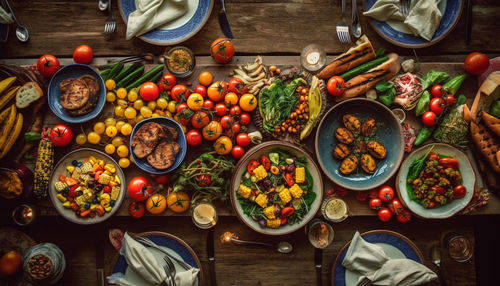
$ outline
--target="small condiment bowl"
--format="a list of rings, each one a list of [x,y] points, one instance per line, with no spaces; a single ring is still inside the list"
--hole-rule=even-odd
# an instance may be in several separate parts
[[[194,54],[189,48],[182,46],[176,46],[168,50],[165,51],[165,52],[162,56],[165,65],[169,72],[177,77],[183,78],[188,77],[192,74],[196,65],[196,59]],[[178,50],[182,50],[187,52],[190,56],[192,60],[191,64],[186,71],[181,72],[177,70],[172,66],[170,64],[170,58],[173,52]]]
[[[321,206],[321,211],[325,219],[332,222],[341,222],[345,220],[349,215],[349,208],[347,203],[342,199],[338,197],[333,197],[325,200],[323,202]],[[328,212],[327,207],[330,202],[335,201],[333,200],[337,200],[343,202],[345,206],[345,213],[342,217],[338,218],[334,218],[328,215],[327,210]]]

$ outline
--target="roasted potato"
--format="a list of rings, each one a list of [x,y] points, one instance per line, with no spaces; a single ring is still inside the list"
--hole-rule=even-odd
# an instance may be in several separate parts
[[[374,157],[379,159],[383,159],[386,157],[387,153],[387,151],[385,147],[380,143],[376,141],[371,141],[367,143],[367,147],[370,154]]]
[[[348,145],[341,143],[340,143],[336,145],[333,151],[333,157],[337,159],[343,159],[347,157],[351,152],[351,150]]]
[[[357,138],[355,141],[353,151],[356,154],[360,154],[368,152],[368,151],[366,143],[363,138]]]
[[[353,133],[346,128],[342,127],[340,127],[335,130],[335,138],[340,142],[346,144],[350,144],[354,141],[354,137]]]
[[[363,136],[369,137],[374,135],[376,131],[377,127],[376,128],[376,123],[375,119],[371,118],[370,118],[363,123],[361,127],[361,132]]]
[[[344,175],[348,175],[352,173],[356,170],[359,163],[359,161],[357,157],[353,155],[351,155],[349,156],[343,160],[339,168],[339,171]]]
[[[356,132],[360,132],[361,124],[360,120],[357,117],[350,114],[347,114],[343,116],[343,122],[345,127],[351,131]]]
[[[373,174],[375,171],[377,167],[375,160],[370,154],[363,154],[360,159],[360,163],[361,167],[365,172],[369,174]]]

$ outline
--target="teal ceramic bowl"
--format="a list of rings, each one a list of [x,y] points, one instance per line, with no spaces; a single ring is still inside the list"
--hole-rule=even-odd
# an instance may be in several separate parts
[[[404,150],[404,142],[403,131],[398,119],[389,108],[376,101],[364,98],[354,98],[342,102],[331,108],[323,118],[319,125],[316,135],[315,144],[317,159],[324,173],[336,184],[351,190],[361,191],[375,188],[383,184],[396,173],[403,158]],[[384,145],[387,150],[387,155],[385,159],[377,160],[377,167],[374,174],[366,174],[361,170],[349,175],[344,175],[340,173],[339,168],[342,161],[334,158],[332,154],[334,148],[337,143],[333,133],[338,127],[343,126],[342,117],[346,114],[351,114],[356,116],[362,121],[366,120],[372,117],[377,121],[378,126],[376,134],[378,141]]]

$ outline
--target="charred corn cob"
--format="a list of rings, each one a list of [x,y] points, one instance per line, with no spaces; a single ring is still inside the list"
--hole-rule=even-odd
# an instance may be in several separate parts
[[[266,222],[267,227],[272,228],[279,228],[279,227],[281,224],[281,220],[278,218],[274,219],[268,219]]]
[[[257,204],[263,208],[267,206],[268,200],[267,196],[263,194],[259,194],[256,198],[255,201]]]
[[[259,181],[267,177],[268,174],[267,173],[266,168],[265,170],[264,166],[261,165],[259,166],[253,170],[254,172],[254,174],[258,181]]]
[[[48,136],[50,129],[45,127],[42,132],[42,139],[39,143],[37,159],[35,165],[35,172],[34,187],[33,191],[35,196],[38,198],[43,198],[47,196],[47,192],[49,184],[49,180],[52,172],[54,160],[54,148]]]
[[[263,212],[265,216],[269,219],[273,219],[276,218],[274,213],[275,209],[275,207],[276,206],[272,205],[271,206],[264,208]]]
[[[86,174],[92,171],[92,164],[89,162],[85,162],[81,167],[81,169],[82,173]]]
[[[239,187],[238,192],[241,196],[245,198],[249,198],[251,194],[251,189],[248,187],[242,184]]]
[[[284,204],[286,204],[292,200],[291,195],[289,189],[285,188],[283,190],[279,192],[279,196],[281,200]]]
[[[296,184],[294,184],[289,190],[293,198],[300,198],[302,196],[303,192],[303,190]]]
[[[295,170],[295,182],[297,183],[301,183],[305,182],[305,168],[303,167],[297,167]]]

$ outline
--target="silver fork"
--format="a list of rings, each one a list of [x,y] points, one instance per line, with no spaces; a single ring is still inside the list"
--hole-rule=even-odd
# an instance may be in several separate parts
[[[193,267],[184,261],[175,257],[171,256],[171,255],[148,238],[139,236],[134,236],[133,238],[140,242],[156,249],[168,256],[172,259],[174,260],[185,269],[188,270],[192,269]]]
[[[362,280],[355,286],[371,286],[373,285],[371,281],[372,280],[370,280],[366,277],[364,277],[363,280]]]
[[[340,21],[336,23],[336,30],[337,36],[340,42],[343,43],[350,43],[351,41],[349,31],[349,27],[347,24],[345,16],[346,4],[346,0],[342,0],[342,13]]]
[[[111,10],[111,6],[112,0],[109,0],[108,9],[108,17],[106,20],[104,30],[104,34],[110,34],[114,32],[116,27],[116,21],[113,15]]]
[[[170,272],[166,274],[170,276],[172,282],[172,286],[176,286],[175,278],[176,272],[175,266],[169,256],[165,255],[167,256],[164,256],[164,260],[170,269]]]
[[[411,0],[400,0],[400,10],[404,17],[407,17],[409,13],[410,8]]]
[[[163,282],[161,286],[173,286],[172,281],[170,275],[171,270],[169,265],[167,264],[165,264],[164,267],[163,267],[166,274],[167,275],[166,279],[167,280]]]

